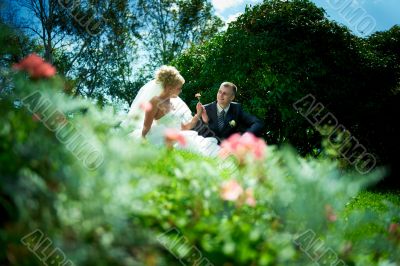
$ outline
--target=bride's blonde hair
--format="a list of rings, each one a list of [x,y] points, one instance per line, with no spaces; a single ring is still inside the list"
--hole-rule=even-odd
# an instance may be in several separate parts
[[[168,86],[177,86],[182,85],[186,82],[185,81],[184,79],[176,68],[172,66],[164,66],[166,65],[162,66],[156,71],[155,76],[156,81],[161,83],[162,84],[164,88]]]

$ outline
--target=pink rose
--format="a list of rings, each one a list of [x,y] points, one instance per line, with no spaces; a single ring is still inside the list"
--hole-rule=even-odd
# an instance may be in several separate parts
[[[171,146],[172,148],[173,143],[178,142],[181,146],[185,146],[186,144],[186,140],[184,136],[180,134],[178,130],[172,129],[167,129],[164,135],[167,146]]]
[[[229,180],[231,181],[224,182],[221,187],[221,190],[220,195],[223,200],[231,201],[235,201],[242,195],[243,191],[243,189],[239,183],[235,180]]]
[[[266,144],[264,140],[255,136],[251,133],[246,132],[242,136],[238,133],[234,134],[225,140],[221,143],[221,147],[220,156],[225,157],[231,154],[237,158],[241,164],[243,163],[246,156],[249,155],[253,157],[254,159],[259,160],[263,159],[265,156]]]
[[[254,196],[254,192],[252,188],[248,188],[247,190],[246,188],[245,195],[245,203],[250,206],[253,207],[257,206],[256,205],[256,201]]]

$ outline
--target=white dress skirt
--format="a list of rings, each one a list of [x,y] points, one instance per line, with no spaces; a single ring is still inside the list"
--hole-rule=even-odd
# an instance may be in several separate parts
[[[178,143],[173,144],[175,148],[187,150],[196,153],[200,154],[204,156],[216,157],[219,153],[220,147],[216,138],[210,137],[205,138],[199,135],[197,131],[191,130],[181,130],[182,117],[176,112],[169,112],[158,120],[153,121],[152,127],[146,135],[146,139],[151,143],[158,146],[162,146],[165,145],[165,136],[166,130],[171,129],[177,130],[181,136],[182,135],[185,138],[186,144],[183,146]],[[142,128],[140,128],[133,131],[130,135],[135,138],[141,138]]]

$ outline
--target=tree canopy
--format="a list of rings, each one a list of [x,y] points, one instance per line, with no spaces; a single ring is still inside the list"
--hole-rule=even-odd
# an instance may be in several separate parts
[[[54,63],[60,73],[69,79],[69,94],[80,95],[94,99],[102,106],[107,102],[121,102],[130,103],[138,89],[143,85],[154,70],[156,65],[167,64],[184,50],[194,44],[198,44],[214,35],[224,23],[214,15],[211,3],[207,0],[197,1],[138,1],[128,0],[84,1],[48,0],[19,0],[14,2],[8,1],[7,9],[2,14],[5,23],[21,32],[30,39],[39,43],[38,52],[42,54],[47,61]],[[30,52],[29,51],[13,59],[14,63]],[[12,16],[18,10],[22,10],[18,16]],[[150,57],[143,57],[143,53]]]
[[[324,11],[308,0],[295,0],[287,1],[269,0],[246,10],[236,21],[231,23],[226,31],[220,32],[221,20],[214,14],[210,1],[193,0],[189,1],[131,1],[127,0],[109,1],[59,1],[56,5],[54,0],[20,0],[14,3],[26,6],[33,16],[19,21],[2,14],[4,24],[12,25],[16,32],[25,33],[13,35],[14,46],[1,61],[6,67],[34,50],[53,60],[58,72],[67,78],[66,91],[73,95],[80,95],[96,100],[101,107],[107,102],[129,104],[140,87],[150,78],[155,67],[162,64],[175,64],[187,81],[181,96],[190,104],[195,104],[194,93],[203,92],[203,103],[214,101],[217,88],[221,82],[228,80],[239,86],[238,100],[247,110],[263,119],[266,125],[265,138],[270,143],[291,143],[303,154],[322,155],[327,149],[323,148],[325,136],[296,110],[293,104],[309,94],[324,107],[324,114],[331,113],[340,125],[350,132],[355,143],[362,144],[369,153],[374,155],[378,165],[394,164],[390,151],[393,143],[398,143],[398,131],[392,126],[398,100],[400,83],[399,58],[399,25],[385,32],[377,32],[366,38],[361,38],[351,33],[347,28],[328,19]],[[338,155],[337,147],[333,147],[330,153]],[[30,20],[36,22],[24,28]],[[36,33],[41,38],[31,38]]]
[[[331,112],[334,116],[370,153],[375,155],[378,164],[387,164],[392,162],[387,152],[399,132],[394,129],[392,118],[398,97],[399,80],[398,59],[399,27],[395,26],[389,31],[376,33],[368,38],[360,38],[351,33],[347,28],[327,19],[323,10],[307,0],[280,1],[272,0],[248,9],[234,22],[230,24],[228,29],[204,44],[190,49],[174,61],[174,65],[178,67],[188,81],[183,90],[183,96],[187,102],[193,102],[195,92],[203,92],[203,102],[215,101],[216,90],[222,81],[233,81],[239,88],[238,99],[248,111],[255,114],[264,120],[266,127],[265,137],[269,143],[289,143],[295,146],[301,153],[319,155],[321,151],[322,136],[316,127],[298,113],[293,104],[309,94],[325,107],[325,114]]]

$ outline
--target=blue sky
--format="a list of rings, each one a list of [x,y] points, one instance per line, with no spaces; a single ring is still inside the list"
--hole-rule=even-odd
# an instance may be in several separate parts
[[[329,18],[347,26],[356,34],[360,36],[368,35],[373,32],[378,31],[387,30],[396,24],[400,24],[400,0],[312,0],[316,5],[325,9]],[[261,0],[211,0],[218,15],[226,21],[228,22],[233,20],[239,15],[244,12],[246,5],[254,5],[263,1]],[[358,16],[353,17],[351,12],[355,12]]]

